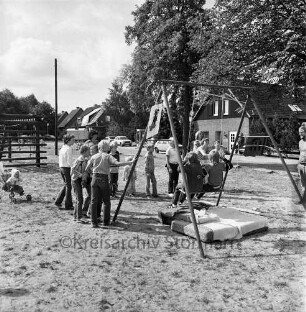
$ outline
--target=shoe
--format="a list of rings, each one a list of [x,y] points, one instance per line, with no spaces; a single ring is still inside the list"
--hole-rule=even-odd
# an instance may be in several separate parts
[[[92,228],[99,228],[99,227],[97,223],[92,223]]]
[[[156,198],[160,197],[156,194],[151,196],[154,198]]]
[[[151,195],[146,195],[146,198],[149,199],[151,198]]]
[[[61,205],[63,204],[55,203],[54,202],[55,206],[58,206],[56,207],[61,208]]]
[[[168,195],[171,199],[172,198],[174,194],[172,193],[168,193]]]
[[[103,226],[110,226],[110,222],[103,222]]]
[[[128,197],[134,197],[136,196],[132,193],[128,195],[130,196]]]
[[[173,209],[173,208],[177,208],[177,205],[171,204],[168,206],[168,208]]]
[[[76,222],[79,223],[84,224],[89,223],[85,220],[81,219],[77,219]]]

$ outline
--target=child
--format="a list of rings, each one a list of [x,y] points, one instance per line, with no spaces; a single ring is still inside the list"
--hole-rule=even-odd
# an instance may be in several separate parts
[[[82,178],[86,168],[88,160],[90,156],[90,146],[82,145],[80,149],[80,155],[75,161],[71,169],[71,175],[72,185],[76,198],[77,205],[74,209],[74,220],[80,223],[84,223],[84,220],[82,219],[83,215],[86,216],[90,202],[90,195],[91,191],[90,189],[90,185],[84,185],[87,195],[84,201],[83,196],[83,187]]]
[[[135,186],[135,182],[137,178],[137,176],[136,169],[134,169],[133,173],[126,191],[128,195],[128,196],[134,197],[136,192]],[[127,181],[132,167],[132,163],[133,158],[130,156],[129,156],[125,158],[125,161],[131,163],[127,165],[126,165],[124,169],[123,177],[123,181]]]
[[[222,185],[223,179],[223,171],[226,170],[226,165],[224,162],[220,162],[220,157],[219,152],[213,150],[209,153],[209,157],[210,163],[205,166],[205,168],[208,174],[208,182],[203,185],[203,192],[197,195],[197,199],[200,199],[205,193],[206,192],[214,192],[219,190]]]
[[[209,149],[209,140],[208,138],[201,140],[201,146],[196,150],[197,156],[202,166],[204,166],[209,163],[209,157],[208,159]]]
[[[116,193],[118,189],[118,179],[119,167],[117,166],[111,166],[110,169],[110,183],[111,195],[112,197],[116,197]],[[120,161],[120,155],[117,149],[118,145],[117,141],[112,141],[110,144],[110,149],[111,147],[110,154],[118,161]]]
[[[187,177],[187,181],[190,194],[192,199],[196,192],[197,193],[202,191],[203,181],[203,177],[204,179],[202,168],[197,156],[197,154],[193,152],[189,152],[185,157],[183,162],[183,166]],[[177,187],[174,195],[172,200],[172,204],[168,207],[172,208],[176,208],[179,199],[182,204],[186,197],[185,187],[184,186],[180,187]]]
[[[20,186],[20,183],[22,180],[20,176],[20,171],[17,169],[12,169],[10,178],[6,181],[3,187],[3,189],[9,191],[11,187],[11,189],[12,191],[18,193],[21,197],[24,193],[24,191],[22,186]]]
[[[173,138],[170,138],[169,147],[166,152],[166,159],[167,163],[166,166],[168,170],[169,175],[168,188],[168,193],[170,197],[172,197],[178,183],[179,178],[178,163],[178,157]]]
[[[63,180],[65,184],[60,191],[55,201],[55,205],[60,208],[63,201],[65,198],[65,210],[73,210],[72,196],[71,191],[72,191],[71,178],[71,168],[73,164],[72,155],[72,146],[75,141],[73,135],[66,134],[63,138],[64,145],[62,147],[59,152],[59,162],[60,172]]]
[[[97,228],[100,217],[102,202],[103,204],[103,224],[107,226],[110,222],[110,212],[111,206],[110,197],[109,178],[110,166],[113,165],[120,166],[131,165],[133,161],[125,162],[118,162],[113,156],[109,154],[110,146],[108,140],[103,140],[99,142],[98,147],[99,152],[91,157],[85,169],[84,180],[86,177],[92,171],[91,192],[92,197],[91,200],[91,220],[93,228]]]
[[[215,147],[214,151],[218,152],[220,157],[220,160],[224,162],[226,165],[226,169],[229,170],[233,168],[233,166],[231,162],[225,157],[225,152],[223,146],[220,145],[220,140],[219,142],[218,140],[214,142],[214,147]]]
[[[153,157],[154,146],[152,145],[148,145],[147,148],[147,152],[145,155],[145,167],[146,181],[146,185],[145,189],[146,193],[146,196],[149,197],[151,196],[150,191],[150,181],[152,184],[152,196],[154,197],[158,197],[157,192],[157,184],[154,172],[154,155]]]

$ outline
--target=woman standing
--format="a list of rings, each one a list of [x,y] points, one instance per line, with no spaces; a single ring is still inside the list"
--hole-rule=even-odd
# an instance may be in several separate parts
[[[55,205],[60,208],[65,198],[65,208],[63,209],[69,210],[73,210],[72,194],[71,193],[72,189],[71,178],[71,168],[73,164],[72,153],[72,146],[75,141],[74,136],[68,134],[63,137],[64,144],[59,152],[59,163],[60,171],[64,184],[55,201]]]

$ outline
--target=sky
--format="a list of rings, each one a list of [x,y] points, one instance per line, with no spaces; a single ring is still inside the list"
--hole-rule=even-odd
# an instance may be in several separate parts
[[[125,26],[133,25],[133,17],[130,13],[144,2],[144,0],[0,0],[0,91],[8,89],[18,97],[28,96],[33,93],[40,102],[45,101],[55,107],[55,58],[57,62],[58,112],[65,111],[69,112],[76,107],[86,108],[101,103],[108,97],[112,82],[118,77],[124,64],[130,64],[133,47],[126,44],[124,36]],[[207,0],[207,7],[211,7],[215,0]]]

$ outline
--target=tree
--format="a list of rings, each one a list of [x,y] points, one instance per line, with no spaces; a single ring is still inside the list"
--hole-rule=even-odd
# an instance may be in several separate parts
[[[199,14],[205,12],[203,8],[205,0],[190,1],[184,0],[163,0],[157,1],[147,0],[144,4],[139,7],[133,12],[135,25],[126,27],[126,38],[128,45],[135,41],[137,45],[133,57],[132,67],[142,80],[141,84],[135,75],[129,90],[137,89],[136,84],[144,86],[141,90],[143,94],[151,96],[155,91],[161,88],[159,82],[162,79],[171,79],[189,81],[200,56],[189,44],[191,36],[193,23],[192,22]],[[192,102],[192,92],[189,87],[172,88],[172,90],[178,99],[174,100],[182,113],[179,121],[183,131],[183,145],[184,151],[186,151],[189,129],[189,115]]]
[[[134,124],[135,119],[134,118],[134,113],[130,110],[129,101],[127,96],[127,92],[124,90],[122,82],[120,79],[116,79],[112,84],[112,88],[109,89],[109,98],[107,98],[103,104],[106,111],[106,114],[110,116],[111,120],[109,128],[107,134],[110,135],[126,135],[133,139],[135,129]]]
[[[19,113],[24,114],[30,113],[29,112],[29,110],[27,106],[22,105],[22,104],[19,98],[14,95],[10,90],[6,89],[0,92],[0,109],[2,113],[13,114]]]
[[[306,0],[252,0],[248,1],[226,0],[219,0],[211,13],[214,26],[209,40],[205,42],[206,31],[198,31],[204,38],[196,45],[202,52],[202,58],[199,64],[198,74],[207,69],[202,76],[202,80],[211,76],[219,81],[241,79],[245,81],[256,81],[277,83],[289,87],[293,95],[297,95],[298,87],[305,87],[306,77]]]

